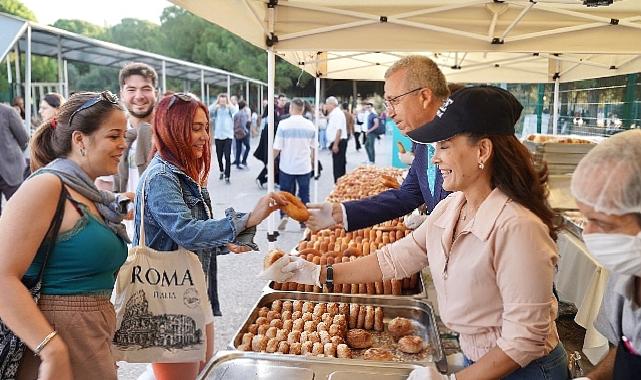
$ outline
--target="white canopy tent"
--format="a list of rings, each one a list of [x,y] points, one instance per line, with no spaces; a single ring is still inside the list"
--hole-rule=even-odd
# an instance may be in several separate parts
[[[608,6],[588,7],[584,3],[597,3],[591,0],[492,1],[488,0],[329,0],[170,0],[175,4],[236,34],[251,43],[268,51],[268,109],[269,147],[273,138],[273,98],[274,58],[276,54],[316,76],[317,104],[319,103],[319,78],[381,80],[387,67],[404,55],[417,53],[433,57],[451,82],[480,82],[555,83],[554,132],[557,128],[559,82],[631,73],[641,71],[641,0],[619,0]],[[274,241],[274,219],[269,222],[269,240]],[[273,174],[270,170],[268,189],[273,192]],[[268,157],[269,167],[274,164],[271,149]]]

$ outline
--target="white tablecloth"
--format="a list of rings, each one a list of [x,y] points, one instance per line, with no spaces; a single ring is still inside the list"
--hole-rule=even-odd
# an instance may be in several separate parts
[[[562,231],[559,235],[558,242],[559,256],[558,271],[555,281],[559,297],[562,301],[574,303],[578,310],[575,318],[575,322],[586,329],[586,333],[583,346],[583,352],[592,364],[596,364],[608,351],[608,342],[606,337],[601,334],[594,328],[593,323],[597,316],[606,287],[608,279],[608,271],[593,258],[582,241],[567,231]]]

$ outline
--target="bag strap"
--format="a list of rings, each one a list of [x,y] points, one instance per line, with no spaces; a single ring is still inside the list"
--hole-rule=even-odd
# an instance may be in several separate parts
[[[58,177],[61,183],[62,188],[61,191],[54,216],[48,230],[43,239],[38,250],[45,248],[45,256],[42,265],[38,274],[38,281],[41,281],[43,276],[44,272],[49,256],[55,245],[57,235],[58,235],[64,214],[65,201],[70,197],[64,183],[60,177]]]
[[[147,184],[147,176],[145,176],[142,185],[140,207],[141,205],[140,214],[139,240],[138,246],[142,246],[146,247],[145,235],[144,222],[145,198],[145,188]]]

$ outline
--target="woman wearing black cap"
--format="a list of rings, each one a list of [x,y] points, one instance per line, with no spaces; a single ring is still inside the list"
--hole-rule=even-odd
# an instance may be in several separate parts
[[[440,315],[446,326],[460,334],[461,347],[466,359],[466,368],[448,377],[431,368],[416,369],[409,379],[455,379],[568,380],[566,352],[559,340],[554,320],[557,312],[557,303],[552,291],[553,278],[557,256],[555,244],[556,228],[553,222],[553,212],[546,202],[546,192],[533,165],[530,154],[514,135],[514,126],[520,116],[522,105],[508,92],[496,87],[481,86],[462,89],[450,97],[443,105],[432,122],[408,134],[417,143],[436,143],[436,152],[433,159],[443,175],[443,189],[454,192],[440,203],[422,225],[409,236],[383,248],[374,254],[349,263],[321,267],[293,256],[278,280],[310,284],[366,283],[410,276],[428,265],[436,288]]]

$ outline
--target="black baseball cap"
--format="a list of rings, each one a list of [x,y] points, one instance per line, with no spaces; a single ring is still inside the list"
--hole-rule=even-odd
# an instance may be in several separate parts
[[[448,98],[438,110],[434,119],[425,125],[407,134],[410,138],[419,143],[431,143],[445,140],[462,133],[471,133],[485,135],[508,135],[515,134],[514,127],[520,116],[523,107],[517,99],[508,91],[498,87],[490,86],[477,86],[473,87],[467,87],[457,91]]]

